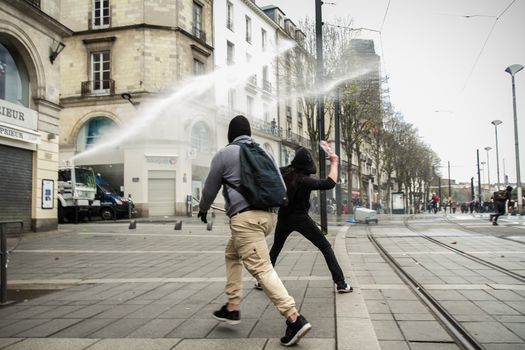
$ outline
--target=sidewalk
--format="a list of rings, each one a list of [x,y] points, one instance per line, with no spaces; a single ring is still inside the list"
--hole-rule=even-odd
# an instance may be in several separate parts
[[[215,321],[210,314],[226,301],[224,293],[224,248],[229,232],[224,216],[218,214],[211,232],[195,218],[160,218],[153,220],[138,220],[136,230],[128,230],[128,222],[100,222],[61,226],[59,232],[35,235],[24,239],[12,256],[8,272],[9,286],[24,289],[56,289],[51,293],[10,306],[0,308],[0,349],[91,349],[282,349],[279,340],[285,329],[284,320],[262,292],[252,289],[253,279],[245,273],[240,326],[231,326]],[[310,243],[296,233],[289,238],[277,264],[277,271],[302,312],[312,324],[312,331],[298,344],[300,349],[341,349],[378,350],[379,346],[366,305],[355,278],[346,247],[346,238],[351,226],[329,220],[329,237],[342,267],[354,287],[354,293],[337,295],[323,257]],[[182,230],[174,231],[174,220],[183,220]]]

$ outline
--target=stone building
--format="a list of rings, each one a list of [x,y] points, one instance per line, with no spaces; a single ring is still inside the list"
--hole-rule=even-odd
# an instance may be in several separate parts
[[[277,26],[275,33],[275,37],[278,45],[287,42],[294,42],[295,47],[276,58],[276,81],[275,88],[278,98],[276,119],[281,138],[280,157],[282,166],[290,163],[295,154],[295,149],[299,146],[311,148],[307,131],[303,110],[303,105],[299,97],[302,92],[298,90],[296,85],[298,81],[296,76],[301,70],[300,63],[302,59],[296,55],[308,55],[304,49],[305,35],[296,25],[291,19],[287,18],[285,12],[276,6],[270,5],[261,8],[266,14]]]
[[[95,0],[91,1],[61,0],[62,22],[74,31],[72,36],[64,40],[67,47],[61,58],[61,79],[62,87],[60,103],[64,108],[60,114],[60,162],[73,161],[75,165],[89,166],[106,179],[115,190],[131,195],[140,216],[171,215],[185,213],[187,195],[191,194],[194,175],[201,179],[205,174],[199,170],[210,164],[211,152],[197,158],[193,150],[201,145],[214,148],[216,143],[214,134],[215,124],[212,112],[205,107],[188,109],[191,99],[212,99],[209,92],[194,81],[186,82],[192,77],[213,70],[212,0],[206,0]]]
[[[0,0],[0,164],[0,220],[23,220],[25,230],[31,229],[37,231],[56,229],[57,225],[56,197],[59,144],[60,78],[59,63],[62,57],[63,43],[72,31],[60,22],[59,0],[48,0],[41,3],[40,0]]]

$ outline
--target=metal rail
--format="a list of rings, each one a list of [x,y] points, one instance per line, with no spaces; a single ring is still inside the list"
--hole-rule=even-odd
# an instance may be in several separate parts
[[[23,226],[23,221],[19,220],[15,220],[13,221],[0,221],[0,286],[0,304],[5,304],[7,301],[7,271],[8,259],[9,255],[18,245],[20,241],[22,236]],[[20,224],[19,238],[17,242],[12,249],[7,250],[7,224]]]
[[[415,229],[408,224],[408,218],[405,218],[403,222],[406,227],[411,231],[418,234],[423,238],[434,243],[454,252],[460,255],[478,263],[496,270],[520,281],[525,283],[525,276],[521,274],[515,272],[488,261],[480,258],[456,248],[450,246],[442,242],[420,232]]]
[[[480,232],[478,232],[457,222],[455,222],[449,219],[447,215],[445,215],[444,218],[447,222],[458,226],[465,231],[467,231],[478,234],[482,234],[486,235],[486,233]],[[525,242],[524,241],[514,240],[514,239],[503,236],[492,236],[491,234],[491,237],[495,237],[506,240],[521,244],[525,244]],[[505,225],[506,228],[509,228],[518,232],[523,233],[523,230],[518,228],[514,226],[511,226]],[[486,221],[480,218],[476,218],[481,222],[486,222]]]
[[[398,275],[430,310],[435,316],[449,332],[459,346],[467,350],[483,350],[484,348],[437,300],[419,283],[407,272],[403,268],[372,235],[369,227],[367,227],[367,234],[368,238],[388,264],[391,266]]]

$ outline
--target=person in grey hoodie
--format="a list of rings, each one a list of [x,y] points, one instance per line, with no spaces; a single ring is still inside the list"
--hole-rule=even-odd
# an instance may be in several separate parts
[[[218,320],[232,324],[240,324],[240,308],[242,288],[242,265],[263,286],[263,290],[278,310],[286,319],[287,328],[285,334],[281,339],[281,344],[287,346],[295,345],[311,328],[310,324],[298,311],[294,300],[289,294],[272,265],[266,240],[266,236],[272,232],[275,226],[277,217],[276,208],[253,208],[250,204],[240,193],[230,186],[223,186],[223,194],[226,204],[226,213],[230,219],[231,236],[226,246],[225,253],[226,273],[227,279],[225,291],[229,301],[212,315]],[[207,214],[221,187],[226,181],[236,186],[240,185],[241,179],[240,146],[231,142],[252,143],[250,123],[244,116],[239,115],[231,120],[228,130],[228,138],[229,144],[217,152],[212,159],[209,173],[205,182],[200,203],[198,217],[207,224]]]

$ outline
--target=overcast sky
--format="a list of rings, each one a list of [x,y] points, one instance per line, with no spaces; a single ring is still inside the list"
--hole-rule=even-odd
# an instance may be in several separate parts
[[[363,27],[382,31],[381,39],[378,33],[362,31],[355,36],[359,38],[374,39],[377,53],[382,55],[384,73],[388,74],[391,100],[396,110],[402,112],[408,122],[414,124],[423,140],[438,154],[442,162],[442,176],[447,177],[447,160],[451,165],[451,178],[460,181],[468,181],[474,176],[477,183],[476,164],[476,149],[480,149],[480,162],[487,162],[487,152],[483,149],[489,145],[490,182],[497,183],[495,131],[491,121],[497,119],[504,121],[498,128],[500,177],[502,183],[504,166],[510,182],[516,182],[516,163],[511,84],[511,76],[503,71],[511,64],[525,64],[525,0],[391,0],[389,5],[389,0],[326,0],[323,6],[323,21],[329,23],[336,17],[352,17],[355,27]],[[306,16],[315,17],[315,0],[255,0],[259,6],[272,4],[278,6],[297,24]],[[525,167],[525,69],[516,75],[518,126],[520,149],[521,177],[523,183]],[[482,182],[488,182],[486,164],[481,175]]]

